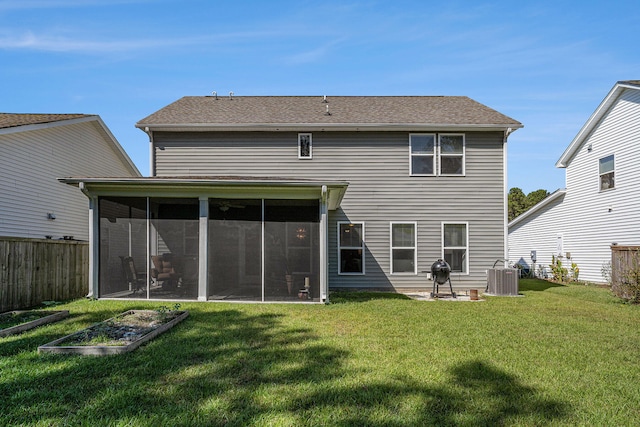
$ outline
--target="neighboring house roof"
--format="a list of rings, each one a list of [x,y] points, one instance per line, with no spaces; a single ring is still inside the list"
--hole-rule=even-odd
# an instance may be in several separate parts
[[[636,90],[640,90],[640,80],[628,80],[617,82],[595,111],[583,126],[556,163],[555,166],[561,168],[567,167],[575,155],[580,149],[589,136],[624,91],[629,89]]]
[[[7,128],[29,125],[48,123],[66,120],[88,117],[92,117],[92,115],[80,114],[39,114],[17,113],[0,113],[0,129]]]
[[[267,129],[319,128],[324,129],[350,129],[361,130],[386,128],[391,129],[421,129],[429,127],[435,129],[474,129],[481,128],[502,130],[522,128],[521,123],[467,97],[461,96],[255,96],[230,97],[208,96],[189,96],[182,98],[139,121],[135,126],[144,130],[162,130]]]
[[[514,226],[528,218],[534,215],[556,200],[562,197],[566,194],[566,189],[559,189],[554,192],[538,203],[520,215],[515,218],[508,224],[508,228]]]
[[[0,113],[0,134],[9,134],[37,130],[52,127],[69,125],[94,121],[106,141],[111,144],[123,163],[130,169],[132,175],[141,176],[140,172],[106,125],[98,115],[80,114],[41,114],[19,113]]]

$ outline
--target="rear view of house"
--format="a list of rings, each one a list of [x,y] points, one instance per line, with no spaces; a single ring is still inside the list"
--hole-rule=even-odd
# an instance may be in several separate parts
[[[96,253],[95,293],[101,297],[247,300],[258,301],[326,301],[329,288],[428,289],[430,283],[427,272],[434,261],[445,258],[452,267],[455,288],[484,288],[487,269],[506,254],[506,144],[508,135],[522,124],[466,97],[269,96],[223,97],[215,96],[184,97],[139,121],[136,126],[150,136],[152,177],[129,179],[82,178],[66,180],[69,184],[82,186],[91,199],[95,231],[93,236]],[[117,276],[123,258],[133,259],[135,275],[145,277],[140,288]]]

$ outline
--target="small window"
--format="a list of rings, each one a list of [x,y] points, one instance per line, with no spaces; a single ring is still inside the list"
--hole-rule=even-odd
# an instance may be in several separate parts
[[[406,273],[417,274],[416,226],[416,222],[412,223],[391,223],[391,273]]]
[[[339,274],[364,274],[364,223],[354,223],[338,222],[338,242]]]
[[[312,159],[312,133],[299,133],[298,136],[298,159]]]
[[[468,227],[467,223],[442,223],[442,229],[443,255],[444,259],[450,266],[452,272],[463,273],[468,273]]]
[[[614,178],[615,173],[614,168],[614,155],[610,155],[599,160],[599,179],[600,191],[606,190],[614,188]]]
[[[435,175],[435,134],[410,134],[410,149],[411,169],[410,174],[420,176],[431,175]]]
[[[465,175],[465,139],[463,134],[439,134],[439,144],[440,160],[439,164],[440,168],[439,173],[441,175]]]

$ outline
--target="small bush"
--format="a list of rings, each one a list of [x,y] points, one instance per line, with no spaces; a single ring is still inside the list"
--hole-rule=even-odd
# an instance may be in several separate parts
[[[553,255],[552,256],[552,262],[549,266],[551,271],[551,278],[552,280],[560,283],[564,283],[568,281],[568,272],[567,268],[563,267],[562,261]]]

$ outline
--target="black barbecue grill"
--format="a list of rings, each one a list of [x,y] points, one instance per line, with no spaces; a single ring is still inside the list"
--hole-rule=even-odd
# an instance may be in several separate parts
[[[444,284],[448,282],[449,284],[451,296],[456,299],[456,295],[452,288],[450,277],[451,268],[447,262],[442,259],[439,259],[431,265],[431,274],[433,281],[433,289],[430,294],[431,298],[439,296],[439,286]]]

